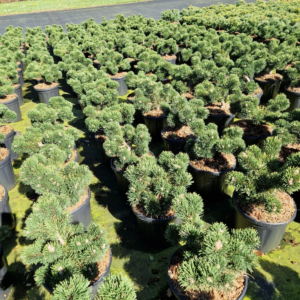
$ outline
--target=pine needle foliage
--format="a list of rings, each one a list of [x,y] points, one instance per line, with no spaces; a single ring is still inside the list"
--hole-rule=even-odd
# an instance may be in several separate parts
[[[151,156],[143,156],[137,165],[133,165],[128,167],[123,175],[130,181],[129,191],[127,193],[129,203],[134,207],[137,206],[143,208],[147,216],[154,218],[164,218],[169,213],[173,203],[173,199],[178,195],[182,194],[186,194],[186,190],[192,183],[192,178],[191,174],[187,172],[189,157],[184,153],[180,153],[176,155],[170,152],[164,151],[160,155],[158,159]]]
[[[1,125],[6,123],[11,122],[15,119],[16,119],[16,113],[12,111],[6,106],[4,104],[0,104],[0,123]],[[4,141],[5,139],[5,135],[1,133],[0,134],[0,142]]]
[[[3,97],[7,95],[13,94],[14,92],[13,84],[11,80],[7,78],[5,74],[1,73],[0,74],[0,97]]]
[[[98,288],[97,300],[135,300],[137,299],[135,289],[134,291],[133,285],[130,280],[126,277],[120,274],[116,274],[118,275],[110,275],[105,279],[104,283],[100,285],[99,290]]]
[[[64,290],[63,287],[67,286],[72,286],[75,279],[70,279],[74,276],[82,276],[90,283],[98,274],[98,270],[97,263],[101,261],[106,253],[109,249],[109,244],[106,236],[106,232],[97,224],[92,222],[86,230],[82,224],[71,225],[71,216],[64,207],[61,207],[61,202],[56,195],[48,193],[39,198],[38,202],[33,205],[33,211],[26,220],[23,233],[25,237],[34,243],[25,248],[20,256],[24,264],[37,265],[37,269],[34,276],[37,285],[46,284],[54,290],[58,284],[58,289],[55,293],[56,297],[59,295],[72,295],[76,299],[80,299],[79,296],[87,297],[88,293],[86,290],[87,286],[87,282],[85,281],[69,290]]]
[[[279,155],[282,145],[282,140],[278,137],[268,137],[264,143],[262,149],[261,149],[255,145],[251,146],[246,150],[240,153],[238,156],[239,167],[240,171],[233,171],[227,174],[227,183],[235,188],[240,205],[244,206],[251,205],[261,205],[270,213],[277,213],[281,211],[282,205],[278,197],[278,191],[280,191],[292,194],[300,189],[299,154],[294,154],[289,157],[283,166],[280,164]]]

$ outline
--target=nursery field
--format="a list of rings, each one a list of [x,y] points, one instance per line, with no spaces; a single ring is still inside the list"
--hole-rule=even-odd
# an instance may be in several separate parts
[[[112,248],[113,258],[111,269],[112,274],[120,273],[125,274],[132,280],[137,291],[137,299],[154,300],[176,299],[168,296],[167,266],[170,257],[177,247],[171,247],[161,251],[147,247],[143,243],[138,231],[136,219],[130,207],[126,202],[126,197],[120,193],[115,176],[111,168],[105,165],[94,137],[85,127],[84,116],[76,98],[71,96],[71,90],[63,78],[60,82],[60,94],[72,103],[75,118],[68,124],[80,130],[81,134],[77,147],[80,156],[79,162],[88,165],[94,175],[91,187],[92,193],[92,212],[93,220],[102,225],[108,232],[108,238]],[[300,269],[300,214],[297,219],[289,225],[285,235],[278,249],[259,258],[260,266],[256,268],[250,279],[250,283],[245,300],[298,299],[300,296],[299,291]],[[36,199],[31,196],[35,195],[30,188],[19,182],[17,186],[9,192],[10,202],[12,210],[16,216],[17,225],[12,237],[5,242],[4,252],[7,256],[9,267],[9,278],[13,283],[13,288],[8,298],[9,300],[20,299],[36,300],[41,299],[51,299],[50,294],[42,287],[38,288],[33,280],[34,268],[26,267],[20,260],[20,254],[28,242],[21,236],[25,218],[30,214],[32,204]],[[218,203],[217,207],[204,206],[204,220],[209,224],[221,220],[230,226],[234,227],[234,211],[230,209],[230,196]],[[23,90],[24,104],[21,108],[23,119],[13,125],[15,130],[23,132],[30,123],[26,113],[37,105],[39,101],[32,88],[33,84],[29,81],[25,83]],[[157,156],[164,150],[162,142],[155,142],[150,145],[151,151]],[[17,175],[22,161],[18,160],[14,162],[14,170]],[[124,96],[119,98],[121,103],[128,97]]]
[[[0,39],[0,258],[0,300],[168,300],[300,300],[300,217],[299,213],[300,197],[300,27],[299,21],[300,1],[283,1],[247,3],[241,0],[234,5],[215,4],[207,8],[193,7],[163,11],[159,20],[138,15],[125,16],[120,14],[109,20],[104,17],[100,23],[91,17],[80,24],[67,23],[65,28],[58,24],[24,29],[10,25]]]

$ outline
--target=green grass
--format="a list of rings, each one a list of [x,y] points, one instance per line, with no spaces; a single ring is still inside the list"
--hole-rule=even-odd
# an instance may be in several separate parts
[[[67,0],[37,0],[33,1],[27,1],[7,3],[0,3],[0,15],[5,15],[25,13],[47,11],[59,10],[70,9],[74,9],[90,7],[108,5],[124,4],[125,3],[145,1],[146,0],[71,0],[73,1]]]
[[[102,225],[108,233],[108,237],[112,250],[113,257],[111,272],[126,274],[133,282],[138,295],[138,300],[174,300],[166,295],[168,290],[167,271],[168,260],[177,247],[172,247],[162,250],[146,247],[139,234],[135,217],[126,201],[125,197],[119,192],[114,174],[109,166],[103,164],[101,154],[92,134],[87,131],[84,125],[84,117],[76,98],[71,96],[71,91],[64,80],[60,80],[60,93],[74,105],[73,110],[75,117],[69,124],[81,131],[81,137],[76,146],[80,156],[79,162],[88,165],[94,174],[93,182],[90,186],[92,191],[92,197],[91,204],[93,220]],[[300,271],[300,216],[288,228],[279,249],[260,258],[260,266],[254,272],[255,282],[251,279],[245,300],[295,300],[300,299],[299,289]],[[24,265],[20,260],[21,251],[28,243],[22,236],[24,221],[30,212],[31,207],[35,200],[31,189],[18,182],[17,186],[9,192],[10,204],[17,221],[16,229],[11,238],[3,243],[4,251],[9,264],[7,281],[13,283],[11,294],[3,299],[16,300],[33,300],[44,299],[48,300],[52,297],[44,288],[36,286],[33,278],[34,268]],[[205,203],[205,209],[204,220],[208,223],[223,221],[229,226],[233,227],[234,213],[228,196],[218,202]],[[21,108],[23,116],[22,120],[11,125],[16,129],[23,132],[30,123],[27,117],[27,112],[38,104],[38,100],[30,82],[26,82],[23,91],[25,104]],[[151,143],[151,151],[157,156],[163,149],[163,143]],[[14,171],[18,175],[22,159],[14,161]],[[122,97],[121,102],[127,97]]]

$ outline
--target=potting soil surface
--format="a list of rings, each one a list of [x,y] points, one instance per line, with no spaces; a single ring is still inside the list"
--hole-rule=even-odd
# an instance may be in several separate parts
[[[12,24],[15,27],[19,26],[23,28],[41,26],[44,30],[46,25],[56,24],[65,27],[65,24],[70,23],[79,24],[87,19],[94,18],[97,23],[101,22],[104,16],[107,20],[114,18],[118,14],[122,14],[127,17],[133,14],[137,15],[140,14],[148,18],[160,19],[161,12],[170,9],[179,9],[188,8],[189,5],[203,7],[215,4],[222,3],[235,4],[238,0],[211,0],[213,1],[205,0],[153,0],[143,2],[123,4],[119,5],[102,6],[68,10],[62,10],[42,12],[24,14],[0,16],[0,34],[5,33],[5,28]],[[254,2],[254,0],[249,0],[246,2]]]
[[[85,127],[84,116],[77,99],[71,96],[71,90],[63,78],[60,82],[60,94],[73,104],[73,110],[75,118],[68,124],[80,130],[81,135],[76,147],[80,156],[79,162],[88,165],[94,174],[93,181],[90,186],[92,193],[91,205],[93,220],[102,225],[108,233],[108,238],[112,249],[113,259],[111,270],[112,274],[121,273],[127,275],[134,283],[138,300],[161,299],[173,299],[170,295],[167,277],[167,268],[169,259],[178,246],[160,250],[146,246],[143,242],[138,231],[136,219],[130,207],[126,202],[126,197],[119,192],[115,176],[111,168],[103,163],[101,155],[93,134],[88,132]],[[266,300],[270,299],[295,300],[300,299],[299,279],[300,269],[300,215],[295,222],[290,224],[282,242],[277,250],[260,257],[260,266],[256,268],[250,279],[250,282],[245,300]],[[9,192],[10,204],[17,221],[17,225],[12,237],[3,243],[4,252],[7,257],[9,266],[6,281],[13,284],[9,297],[7,291],[0,294],[0,299],[18,300],[23,299],[34,300],[51,298],[50,294],[42,287],[36,287],[33,276],[35,268],[24,265],[20,259],[21,252],[29,243],[22,235],[22,230],[26,217],[30,214],[32,205],[36,200],[35,195],[29,187],[21,184],[18,177],[18,185]],[[211,199],[211,204],[205,203],[204,220],[208,223],[224,221],[229,227],[234,227],[234,212],[230,204],[230,196],[219,199],[219,203],[215,204],[218,199]],[[9,124],[15,129],[24,132],[30,122],[27,116],[28,111],[37,105],[38,99],[31,82],[25,82],[23,89],[24,104],[21,108],[23,119],[18,122]],[[163,142],[152,142],[150,146],[152,152],[157,156],[163,149]],[[18,176],[23,158],[21,157],[13,163],[14,171]],[[120,98],[120,102],[126,101],[126,96]],[[229,196],[232,191],[228,190]]]

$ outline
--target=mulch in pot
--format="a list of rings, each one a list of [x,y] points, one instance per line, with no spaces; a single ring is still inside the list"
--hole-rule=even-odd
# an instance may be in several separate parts
[[[148,218],[157,219],[161,219],[170,218],[174,216],[175,216],[175,212],[172,208],[172,206],[169,210],[169,211],[162,216],[163,215],[158,216],[154,216],[149,214],[148,215],[145,209],[143,204],[139,204],[135,206],[133,206],[134,211],[139,213],[144,216]]]
[[[44,90],[48,89],[58,86],[58,83],[57,82],[49,83],[41,82],[43,83],[40,83],[34,86],[35,89],[42,89],[40,90],[46,89]]]
[[[0,103],[3,103],[8,102],[18,97],[17,94],[13,93],[15,94],[4,95],[6,96],[0,97]]]
[[[276,210],[270,214],[265,208],[265,204],[258,204],[260,205],[254,204],[253,205],[249,204],[243,206],[239,204],[238,196],[236,201],[238,205],[246,214],[255,219],[262,222],[275,224],[278,223],[288,222],[293,216],[295,212],[295,206],[293,198],[287,193],[281,191],[277,191],[277,193],[279,200],[282,204],[281,212],[276,214]]]
[[[179,128],[176,128],[168,126],[162,130],[162,135],[164,138],[168,138],[174,140],[187,140],[195,137],[193,132],[190,127],[191,126],[183,126]]]
[[[5,189],[1,184],[0,186],[0,203],[2,201],[5,195]]]
[[[206,106],[205,107],[209,110],[210,114],[210,115],[223,116],[221,115],[228,116],[232,115],[232,113],[230,111],[230,104],[228,103],[223,104],[223,107],[221,102],[215,102],[217,103],[213,103]]]
[[[12,127],[7,125],[2,125],[4,126],[0,126],[0,133],[5,134],[3,135],[8,135],[13,129]]]
[[[257,89],[252,93],[248,95],[252,96],[255,96],[260,94],[264,91],[260,88],[259,88]]]
[[[2,148],[1,146],[0,151],[0,161],[3,161],[9,154],[9,150],[5,148]]]
[[[250,137],[254,137],[269,136],[272,131],[272,127],[269,125],[265,123],[262,123],[258,125],[253,124],[252,120],[241,120],[234,122],[230,127],[237,126],[243,129],[244,133],[244,136]]]
[[[283,145],[279,154],[279,158],[280,162],[284,163],[289,156],[296,153],[300,152],[300,144],[297,144],[291,143],[289,144],[284,146]]]
[[[270,74],[266,73],[268,74],[262,74],[255,77],[256,80],[265,81],[277,81],[282,80],[283,77],[279,74],[275,73],[274,74]]]
[[[178,250],[172,258],[168,272],[169,276],[172,281],[173,285],[180,296],[187,300],[215,300],[217,299],[224,300],[228,299],[233,300],[237,300],[242,293],[244,289],[244,281],[245,281],[243,276],[237,278],[232,289],[227,292],[226,295],[212,291],[212,292],[208,293],[204,291],[186,290],[180,287],[178,280],[178,272],[183,260],[183,254],[181,250]]]

